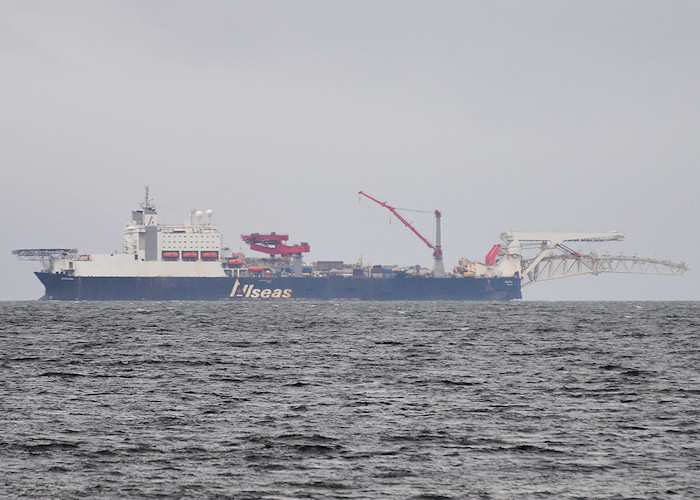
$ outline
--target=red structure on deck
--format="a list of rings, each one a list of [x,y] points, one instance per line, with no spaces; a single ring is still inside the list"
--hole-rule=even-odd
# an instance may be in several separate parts
[[[242,240],[250,246],[251,250],[259,251],[274,257],[276,255],[285,256],[310,252],[310,245],[306,242],[302,242],[297,245],[287,245],[283,242],[288,241],[289,237],[287,234],[277,234],[274,232],[267,234],[253,233],[249,235],[241,235]]]

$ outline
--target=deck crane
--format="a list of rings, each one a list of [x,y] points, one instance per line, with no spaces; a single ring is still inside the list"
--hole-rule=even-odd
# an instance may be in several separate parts
[[[296,277],[302,277],[302,254],[311,251],[308,242],[302,242],[297,245],[288,245],[284,243],[290,237],[286,234],[278,234],[274,232],[268,234],[253,233],[249,235],[241,235],[242,240],[250,246],[251,250],[258,251],[269,255],[274,258],[276,255],[292,257],[292,271]]]
[[[385,202],[382,202],[375,198],[361,191],[357,194],[364,196],[390,211],[393,215],[407,227],[424,242],[427,246],[433,250],[434,263],[433,274],[436,278],[445,278],[442,248],[441,247],[441,233],[440,224],[441,214],[439,210],[434,210],[434,214],[436,223],[436,230],[435,245],[418,232],[415,227],[397,212],[397,208],[389,205]]]

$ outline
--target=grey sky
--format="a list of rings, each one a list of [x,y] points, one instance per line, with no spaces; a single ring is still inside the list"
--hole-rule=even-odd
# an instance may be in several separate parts
[[[1,205],[5,216],[0,258],[0,300],[39,298],[44,289],[31,272],[35,265],[15,260],[12,248],[76,247],[86,254],[121,249],[123,227],[149,184],[163,222],[182,223],[192,207],[211,210],[228,246],[240,248],[240,233],[273,231],[290,233],[291,242],[309,241],[313,250],[307,259],[431,266],[431,251],[380,207],[355,195],[360,189],[400,207],[442,210],[446,268],[451,268],[460,256],[481,260],[503,230],[625,230],[628,238],[609,249],[685,261],[692,269],[681,278],[621,275],[572,278],[525,288],[526,299],[700,299],[698,212],[700,137],[700,3],[694,1],[538,2],[396,1],[203,2],[128,1],[0,1],[0,42],[3,175]],[[429,234],[433,228],[431,216],[410,215],[419,229]]]

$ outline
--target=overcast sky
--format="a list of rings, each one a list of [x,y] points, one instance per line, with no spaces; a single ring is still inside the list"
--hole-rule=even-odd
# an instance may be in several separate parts
[[[538,300],[700,300],[700,201],[700,2],[694,1],[268,1],[0,1],[0,77],[2,177],[0,206],[5,219],[0,251],[0,300],[36,299],[44,293],[31,263],[18,261],[10,252],[17,248],[77,248],[83,253],[103,253],[122,247],[122,231],[149,186],[163,222],[182,223],[192,208],[214,209],[214,220],[231,249],[239,249],[241,233],[274,231],[290,234],[290,242],[309,241],[312,250],[307,259],[432,266],[431,251],[380,207],[356,196],[360,189],[395,206],[442,211],[445,264],[450,270],[461,256],[480,261],[504,230],[626,231],[627,238],[609,249],[685,261],[692,269],[682,277],[619,275],[589,276],[536,284],[523,290],[526,299]],[[411,213],[409,217],[428,236],[433,230],[432,216]]]

